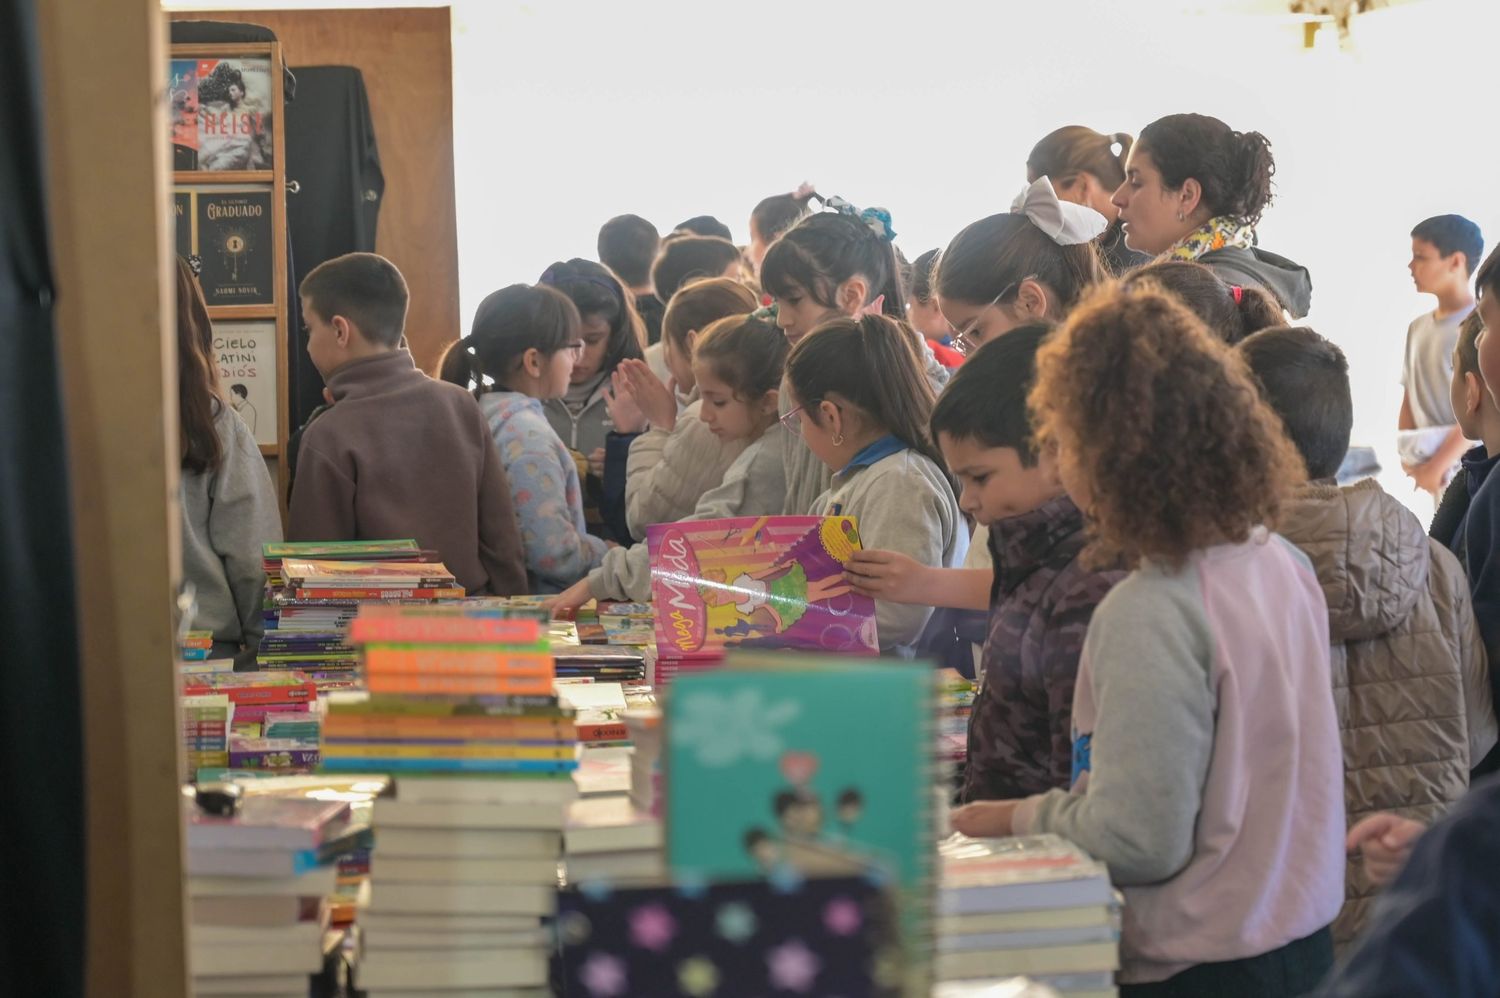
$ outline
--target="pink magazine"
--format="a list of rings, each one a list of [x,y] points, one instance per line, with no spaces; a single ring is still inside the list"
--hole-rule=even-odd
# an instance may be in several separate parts
[[[718,659],[726,647],[782,648],[873,655],[878,653],[874,601],[853,592],[843,578],[843,567],[861,543],[853,517],[774,516],[681,522],[648,526],[658,655],[665,660]]]

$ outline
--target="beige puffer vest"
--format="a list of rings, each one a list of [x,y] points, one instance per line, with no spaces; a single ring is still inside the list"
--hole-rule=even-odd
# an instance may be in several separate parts
[[[1484,650],[1473,615],[1467,581],[1454,555],[1427,536],[1414,515],[1370,480],[1346,488],[1308,484],[1287,507],[1278,530],[1312,560],[1328,604],[1334,692],[1343,741],[1347,819],[1350,826],[1374,811],[1387,810],[1430,823],[1468,790],[1468,771],[1495,743],[1496,727]],[[1334,926],[1335,943],[1346,943],[1362,926],[1376,890],[1364,876],[1362,863],[1350,862],[1346,876],[1346,902]]]

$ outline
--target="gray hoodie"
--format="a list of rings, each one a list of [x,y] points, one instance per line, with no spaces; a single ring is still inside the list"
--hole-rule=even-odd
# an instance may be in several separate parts
[[[1294,319],[1304,318],[1310,309],[1312,289],[1310,273],[1306,268],[1286,258],[1259,248],[1224,247],[1201,255],[1196,261],[1208,267],[1228,284],[1261,288],[1271,293]]]

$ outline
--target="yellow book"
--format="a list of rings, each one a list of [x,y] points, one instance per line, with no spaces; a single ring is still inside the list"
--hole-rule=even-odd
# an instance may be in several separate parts
[[[324,740],[323,749],[325,755],[344,758],[423,759],[513,759],[520,760],[569,761],[575,758],[576,746],[572,744],[538,746],[476,742],[450,743],[395,743],[345,742]]]

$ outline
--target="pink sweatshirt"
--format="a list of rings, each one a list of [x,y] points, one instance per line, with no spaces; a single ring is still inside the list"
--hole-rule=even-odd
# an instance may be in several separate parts
[[[1073,788],[1028,798],[1016,811],[1016,833],[1055,832],[1072,840],[1107,864],[1125,899],[1119,983],[1159,982],[1193,965],[1257,956],[1309,935],[1332,922],[1343,900],[1344,820],[1341,747],[1331,688],[1326,604],[1315,574],[1304,556],[1280,537],[1259,529],[1249,542],[1197,551],[1178,571],[1149,563],[1127,577],[1097,606],[1085,642],[1073,706],[1074,776]]]

